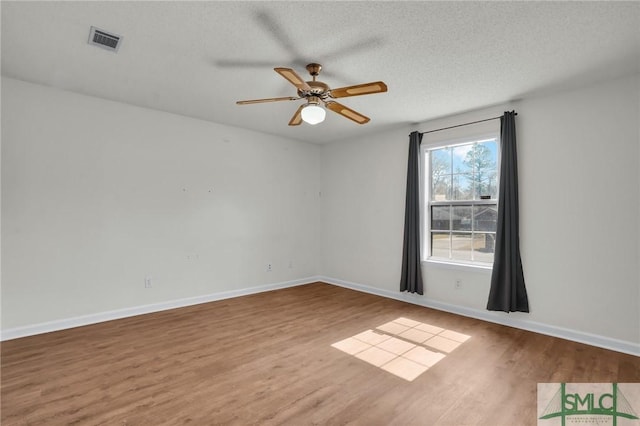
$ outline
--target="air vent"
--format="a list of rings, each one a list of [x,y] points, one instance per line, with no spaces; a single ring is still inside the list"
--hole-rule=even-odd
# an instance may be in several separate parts
[[[120,45],[122,38],[121,36],[106,32],[97,28],[92,26],[90,29],[89,44],[91,44],[111,51],[116,52]]]

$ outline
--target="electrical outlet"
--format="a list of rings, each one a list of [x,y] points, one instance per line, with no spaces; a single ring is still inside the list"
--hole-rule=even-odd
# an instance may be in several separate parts
[[[266,267],[266,272],[272,272],[272,264],[270,263],[268,263]]]
[[[462,280],[460,279],[456,279],[454,285],[455,289],[461,289],[462,287]]]
[[[152,288],[152,277],[150,276],[146,276],[144,282],[145,288]]]
[[[288,264],[288,268],[291,269],[293,269],[293,262],[290,260]]]

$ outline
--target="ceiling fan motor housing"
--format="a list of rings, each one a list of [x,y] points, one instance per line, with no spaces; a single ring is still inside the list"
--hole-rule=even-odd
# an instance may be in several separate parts
[[[307,83],[311,89],[307,91],[298,89],[298,93],[299,97],[306,98],[313,96],[319,97],[324,100],[328,97],[329,86],[323,82],[317,81],[308,81]]]

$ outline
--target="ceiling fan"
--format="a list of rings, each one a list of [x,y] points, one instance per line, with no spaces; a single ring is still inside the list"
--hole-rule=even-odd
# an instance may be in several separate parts
[[[283,101],[291,101],[303,99],[307,102],[299,107],[289,122],[290,126],[300,125],[304,121],[310,124],[317,124],[324,120],[326,112],[323,106],[359,124],[365,124],[371,120],[367,117],[333,100],[339,98],[386,92],[387,88],[386,84],[380,81],[332,89],[326,84],[315,79],[321,71],[322,65],[315,63],[310,63],[305,67],[312,77],[312,81],[304,81],[292,68],[274,68],[274,70],[296,87],[298,96],[271,98],[237,101],[238,105]]]

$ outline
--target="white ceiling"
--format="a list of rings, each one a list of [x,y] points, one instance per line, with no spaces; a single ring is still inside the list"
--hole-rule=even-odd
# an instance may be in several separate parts
[[[533,95],[640,72],[640,2],[344,2],[324,1],[304,2],[240,1],[178,2],[116,1],[96,2],[2,2],[2,75],[99,97],[301,140],[322,143],[511,101]],[[320,62],[324,69],[319,79],[333,88],[383,79],[390,89],[387,93],[341,99],[342,103],[370,117],[372,122],[362,126],[329,111],[325,123],[292,127],[286,125],[301,101],[238,106],[235,100],[296,95],[296,89],[272,69],[277,66],[292,67],[306,79],[305,63]],[[91,25],[124,37],[119,51],[115,54],[86,43]]]

